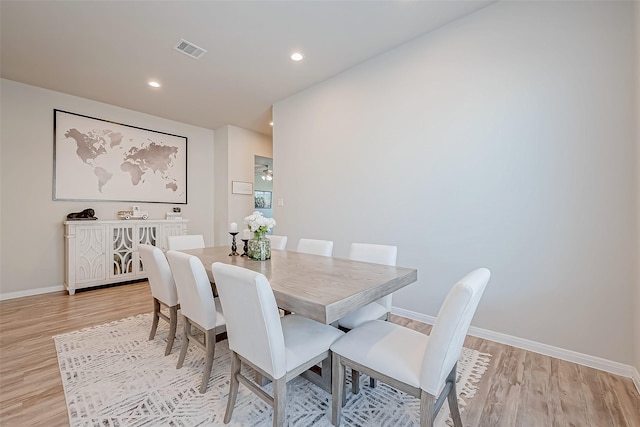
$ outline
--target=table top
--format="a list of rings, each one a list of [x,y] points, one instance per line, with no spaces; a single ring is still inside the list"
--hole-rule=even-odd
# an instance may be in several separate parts
[[[203,263],[212,283],[214,282],[211,270],[212,262],[221,262],[246,268],[264,274],[269,281],[279,307],[327,324],[333,323],[349,312],[376,300],[416,281],[417,277],[417,269],[376,264],[331,257],[320,256],[287,251],[271,250],[272,258],[266,261],[258,261],[239,256],[229,256],[230,246],[185,250],[183,252],[197,256]]]

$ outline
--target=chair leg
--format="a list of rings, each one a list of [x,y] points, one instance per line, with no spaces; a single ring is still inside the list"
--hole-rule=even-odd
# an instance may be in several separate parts
[[[239,382],[237,377],[240,373],[241,366],[241,362],[239,357],[236,352],[232,352],[231,357],[231,365],[230,386],[228,399],[227,406],[224,419],[225,424],[229,423],[233,412],[237,396],[239,386]]]
[[[370,388],[375,388],[377,385],[377,381],[375,378],[371,377],[370,376],[369,382]],[[390,312],[387,312],[382,318],[381,320],[388,321],[390,320]]]
[[[359,393],[360,389],[360,383],[359,381],[360,377],[360,372],[352,368],[351,370],[351,374],[352,394],[354,394],[355,395]]]
[[[346,366],[342,365],[341,370],[342,368],[342,372],[340,373],[341,377],[341,386],[342,400],[341,405],[343,408],[346,404],[347,400],[347,394],[346,373]],[[333,373],[333,369],[332,367],[332,371]]]
[[[420,400],[420,427],[433,427],[435,418],[435,405],[436,397],[422,390]]]
[[[205,336],[205,341],[206,355],[205,364],[200,390],[200,394],[205,393],[207,388],[209,379],[213,364],[215,353],[215,341],[216,339],[215,328],[206,331]]]
[[[170,317],[169,332],[166,349],[165,350],[165,356],[170,355],[173,345],[176,333],[177,325],[178,308],[177,305],[169,308],[170,312]]]
[[[344,404],[345,378],[345,366],[341,364],[339,355],[333,352],[332,357],[332,426],[339,426],[341,415],[341,409]]]
[[[281,378],[273,380],[274,400],[273,407],[274,405],[273,424],[274,427],[283,427],[286,419],[286,376],[281,377]]]
[[[184,361],[187,351],[189,343],[189,338],[191,331],[191,325],[189,319],[182,315],[184,322],[184,326],[182,339],[183,339],[181,351],[179,357],[176,368],[179,369],[183,366]]]
[[[451,383],[451,387],[447,396],[448,403],[452,420],[453,420],[454,427],[463,427],[457,397],[456,385],[457,369],[457,363],[456,363],[447,378],[447,382]]]
[[[157,329],[159,320],[160,302],[155,298],[153,298],[153,317],[152,326],[149,337],[149,340],[153,340],[155,336]]]

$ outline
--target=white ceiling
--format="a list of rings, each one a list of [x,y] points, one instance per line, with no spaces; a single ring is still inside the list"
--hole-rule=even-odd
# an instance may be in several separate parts
[[[270,135],[271,107],[275,102],[307,88],[368,59],[483,7],[491,1],[151,1],[0,1],[1,77],[211,129],[230,124]],[[183,38],[209,51],[196,61],[172,49]],[[288,57],[295,50],[303,51],[305,59],[297,64]],[[157,90],[147,87],[147,80],[159,80],[163,86]]]

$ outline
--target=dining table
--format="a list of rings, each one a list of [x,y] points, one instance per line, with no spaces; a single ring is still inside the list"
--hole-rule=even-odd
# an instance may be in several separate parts
[[[290,251],[271,250],[271,259],[263,261],[253,260],[246,256],[229,255],[229,246],[219,246],[185,250],[181,251],[195,256],[202,261],[211,282],[215,283],[211,270],[212,263],[217,262],[239,266],[265,275],[271,285],[277,304],[281,308],[326,324],[332,324],[348,313],[417,281],[417,270],[412,268],[384,265],[333,257],[314,255]]]
[[[337,321],[348,313],[415,282],[417,278],[417,270],[413,268],[377,264],[334,257],[328,257],[291,251],[271,250],[271,259],[262,261],[239,255],[230,255],[228,245],[185,250],[180,251],[195,256],[201,260],[212,284],[216,284],[210,267],[216,262],[239,266],[263,274],[269,281],[278,306],[282,309],[327,324],[337,325]],[[325,389],[330,389],[330,363],[327,359],[322,365],[320,376],[308,375],[308,379]]]

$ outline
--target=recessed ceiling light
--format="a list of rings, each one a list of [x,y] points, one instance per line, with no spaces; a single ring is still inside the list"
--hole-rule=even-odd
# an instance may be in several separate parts
[[[148,85],[155,88],[159,88],[161,86],[159,82],[154,81],[150,81],[149,80]]]
[[[274,124],[272,120],[269,124],[271,126],[275,125]]]
[[[296,61],[301,61],[303,59],[303,55],[302,54],[298,52],[295,52],[290,56],[292,60],[298,62]]]

